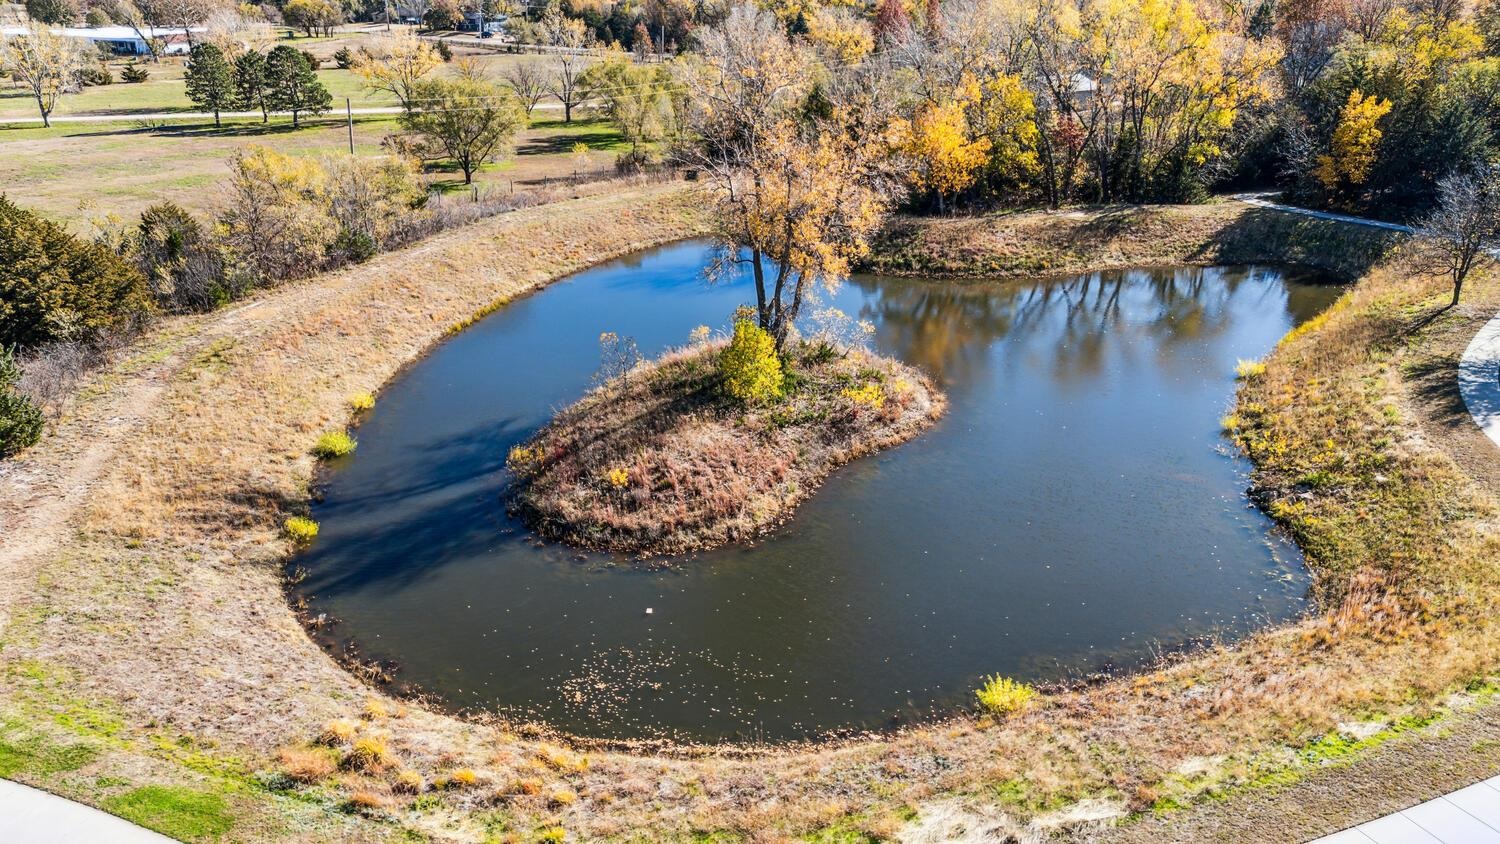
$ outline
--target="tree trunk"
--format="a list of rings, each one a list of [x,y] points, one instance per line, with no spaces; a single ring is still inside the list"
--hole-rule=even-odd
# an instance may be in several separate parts
[[[1463,275],[1455,276],[1454,282],[1452,299],[1449,308],[1455,307],[1459,304],[1462,287],[1465,280]]]
[[[572,121],[571,112],[573,105],[570,101],[564,101],[565,113],[565,123],[571,123]]]
[[[37,94],[36,98],[41,116],[44,124],[44,128],[50,128],[50,115],[40,94]]]
[[[222,124],[221,123],[220,113],[218,109],[219,108],[215,108],[214,113],[215,124],[216,128],[221,128]]]

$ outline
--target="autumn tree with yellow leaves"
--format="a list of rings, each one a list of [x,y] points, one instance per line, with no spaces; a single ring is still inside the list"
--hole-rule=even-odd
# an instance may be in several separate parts
[[[387,92],[394,96],[406,112],[412,111],[415,91],[423,79],[443,63],[437,51],[408,30],[399,30],[394,34],[380,38],[367,50],[360,52],[351,68],[370,91]]]
[[[1380,121],[1392,110],[1392,102],[1372,96],[1364,96],[1358,88],[1350,92],[1341,113],[1337,126],[1333,133],[1330,152],[1319,157],[1315,175],[1329,191],[1334,191],[1346,185],[1360,185],[1365,182],[1376,159],[1376,152],[1383,134],[1379,126]]]
[[[978,173],[988,160],[992,142],[986,137],[970,137],[968,111],[979,95],[979,85],[970,79],[951,100],[941,104],[926,102],[920,104],[912,120],[898,119],[893,127],[901,151],[908,163],[908,180],[915,191],[932,196],[940,211],[944,209],[946,199],[968,188],[976,181]]]
[[[713,192],[723,249],[715,271],[748,265],[755,283],[755,321],[783,348],[800,311],[820,287],[834,288],[847,276],[852,262],[868,252],[868,242],[901,189],[895,166],[892,105],[871,83],[881,74],[864,72],[857,66],[824,65],[807,45],[793,42],[772,13],[743,5],[732,10],[721,26],[703,35],[699,60],[683,72],[682,81],[689,93],[687,119],[691,141],[680,146],[679,161],[703,174]]]

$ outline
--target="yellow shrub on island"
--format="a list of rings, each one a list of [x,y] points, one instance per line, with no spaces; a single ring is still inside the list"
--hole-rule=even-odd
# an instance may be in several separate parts
[[[609,470],[606,474],[606,481],[615,489],[623,489],[629,483],[629,474],[627,469],[622,467],[617,467]]]
[[[868,406],[878,409],[884,406],[886,398],[884,392],[879,384],[871,382],[859,387],[846,388],[840,392],[842,396],[849,399],[857,404]]]
[[[746,404],[767,404],[781,397],[783,385],[783,370],[772,336],[749,319],[736,322],[732,339],[720,356],[719,362],[725,393]]]

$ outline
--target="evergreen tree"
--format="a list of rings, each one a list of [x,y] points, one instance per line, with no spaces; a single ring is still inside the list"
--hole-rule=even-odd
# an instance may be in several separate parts
[[[76,237],[61,226],[13,203],[0,193],[0,346],[16,346],[23,350],[55,340],[88,339],[113,330],[127,330],[137,323],[152,308],[146,278],[104,244]]]
[[[331,96],[301,53],[290,46],[281,45],[272,49],[266,59],[266,84],[270,106],[276,110],[288,111],[292,113],[294,127],[299,126],[300,116],[304,112],[318,114],[328,111],[331,105]]]
[[[15,362],[12,350],[0,345],[0,458],[8,457],[35,443],[40,437],[43,427],[43,416],[41,411],[31,400],[16,389],[22,372]]]
[[[28,16],[35,22],[52,25],[63,25],[70,24],[76,16],[77,10],[69,0],[26,0],[24,6]]]
[[[216,126],[221,126],[220,111],[231,106],[235,100],[236,82],[234,70],[226,60],[219,47],[210,43],[199,43],[192,47],[185,75],[186,92],[189,99],[202,109],[213,111]]]
[[[263,123],[268,121],[269,106],[266,56],[252,49],[236,60],[234,67],[235,96],[234,101],[237,107],[248,110],[257,109],[263,113]]]

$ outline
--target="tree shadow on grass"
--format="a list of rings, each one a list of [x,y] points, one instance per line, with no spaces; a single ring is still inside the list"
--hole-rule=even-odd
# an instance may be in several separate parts
[[[1433,421],[1447,428],[1467,428],[1474,423],[1460,391],[1458,377],[1458,359],[1453,354],[1426,358],[1408,367],[1406,371],[1406,378],[1412,385],[1413,395],[1422,401],[1428,417]]]
[[[1316,218],[1266,208],[1249,208],[1212,237],[1190,258],[1215,263],[1281,263],[1309,267],[1329,274],[1339,281],[1352,281],[1366,274],[1406,237],[1403,233],[1373,227]]]

